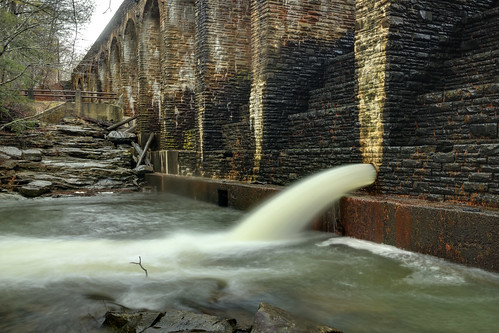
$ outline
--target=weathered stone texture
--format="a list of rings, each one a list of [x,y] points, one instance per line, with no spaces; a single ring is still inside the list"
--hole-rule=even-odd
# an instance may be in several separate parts
[[[196,114],[195,99],[195,77],[196,67],[195,48],[196,14],[194,1],[171,1],[166,8],[166,14],[165,30],[163,35],[165,55],[162,62],[164,82],[163,107],[163,118],[164,124],[162,128],[161,149],[189,150],[194,149],[195,139],[194,135]]]
[[[139,131],[144,140],[150,131],[158,134],[153,148],[163,157],[156,170],[173,170],[177,173],[225,179],[285,184],[315,171],[336,165],[362,162],[375,164],[379,172],[377,183],[371,190],[377,193],[408,196],[435,201],[460,201],[494,207],[498,206],[499,134],[497,108],[499,98],[498,63],[499,36],[498,3],[492,0],[449,1],[411,0],[332,0],[285,1],[281,0],[177,0],[164,2],[156,0],[126,0],[97,42],[74,73],[73,84],[86,89],[123,93],[125,112],[130,115],[139,113]]]
[[[397,25],[396,31],[388,44],[388,60],[394,73],[388,83],[388,104],[384,112],[388,118],[389,130],[385,136],[386,143],[393,148],[384,153],[385,162],[381,169],[379,186],[383,193],[405,194],[431,200],[456,200],[494,206],[498,206],[498,198],[493,194],[496,182],[493,178],[497,171],[496,162],[493,158],[499,148],[497,105],[498,97],[499,72],[496,65],[498,61],[499,34],[498,9],[480,10],[490,5],[491,1],[475,1],[464,4],[437,2],[415,4],[403,3],[392,8],[403,23]],[[465,11],[468,16],[464,19],[459,15]],[[476,175],[484,173],[484,178]]]

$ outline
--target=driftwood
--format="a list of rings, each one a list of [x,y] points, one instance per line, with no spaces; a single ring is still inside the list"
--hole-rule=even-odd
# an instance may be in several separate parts
[[[133,147],[137,153],[139,157],[142,155],[143,151],[141,147],[135,142],[132,141],[131,143]],[[148,166],[152,166],[152,164],[148,157],[146,156],[144,159],[144,164]],[[138,161],[138,157],[135,157],[135,155],[133,156],[135,161],[136,162]]]
[[[130,262],[131,264],[135,264],[140,266],[142,270],[146,271],[145,272],[146,277],[148,277],[148,273],[147,269],[145,269],[142,265],[141,260],[141,256],[139,256],[139,262]]]
[[[143,151],[142,152],[137,163],[136,168],[139,166],[140,166],[143,161],[151,143],[154,137],[154,133],[151,133],[147,141]]]
[[[136,116],[129,118],[126,119],[108,127],[107,130],[110,131],[111,131],[117,128],[134,120],[139,116],[137,114]]]

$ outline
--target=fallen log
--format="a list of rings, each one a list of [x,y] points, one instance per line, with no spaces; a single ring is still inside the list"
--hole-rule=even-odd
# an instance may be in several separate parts
[[[139,167],[144,159],[148,149],[154,137],[154,133],[151,133],[147,141],[143,151],[139,158],[138,163],[137,161],[136,170],[138,166]]]
[[[141,147],[135,142],[131,142],[131,143],[133,147],[137,153],[139,157],[142,155],[143,151]],[[146,156],[144,160],[144,164],[150,166],[152,166],[152,164],[148,157]],[[135,154],[134,157],[135,162],[138,162],[138,157],[135,157]]]
[[[108,127],[107,130],[110,131],[111,131],[117,128],[134,120],[139,116],[137,114],[136,116],[129,118],[126,119]]]

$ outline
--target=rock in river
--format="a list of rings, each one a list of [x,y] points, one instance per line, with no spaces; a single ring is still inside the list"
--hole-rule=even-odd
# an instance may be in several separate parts
[[[52,182],[40,180],[35,180],[20,188],[19,191],[21,194],[27,197],[36,197],[44,194],[50,192],[52,184]]]

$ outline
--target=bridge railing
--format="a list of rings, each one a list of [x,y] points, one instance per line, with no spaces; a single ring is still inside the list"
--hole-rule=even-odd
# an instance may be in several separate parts
[[[105,102],[110,103],[117,102],[119,97],[116,93],[110,92],[85,91],[67,90],[36,89],[35,89],[31,89],[27,90],[21,90],[21,95],[26,96],[34,100],[39,101],[74,101],[76,96],[78,92],[80,93],[82,102],[95,102],[93,103]]]

